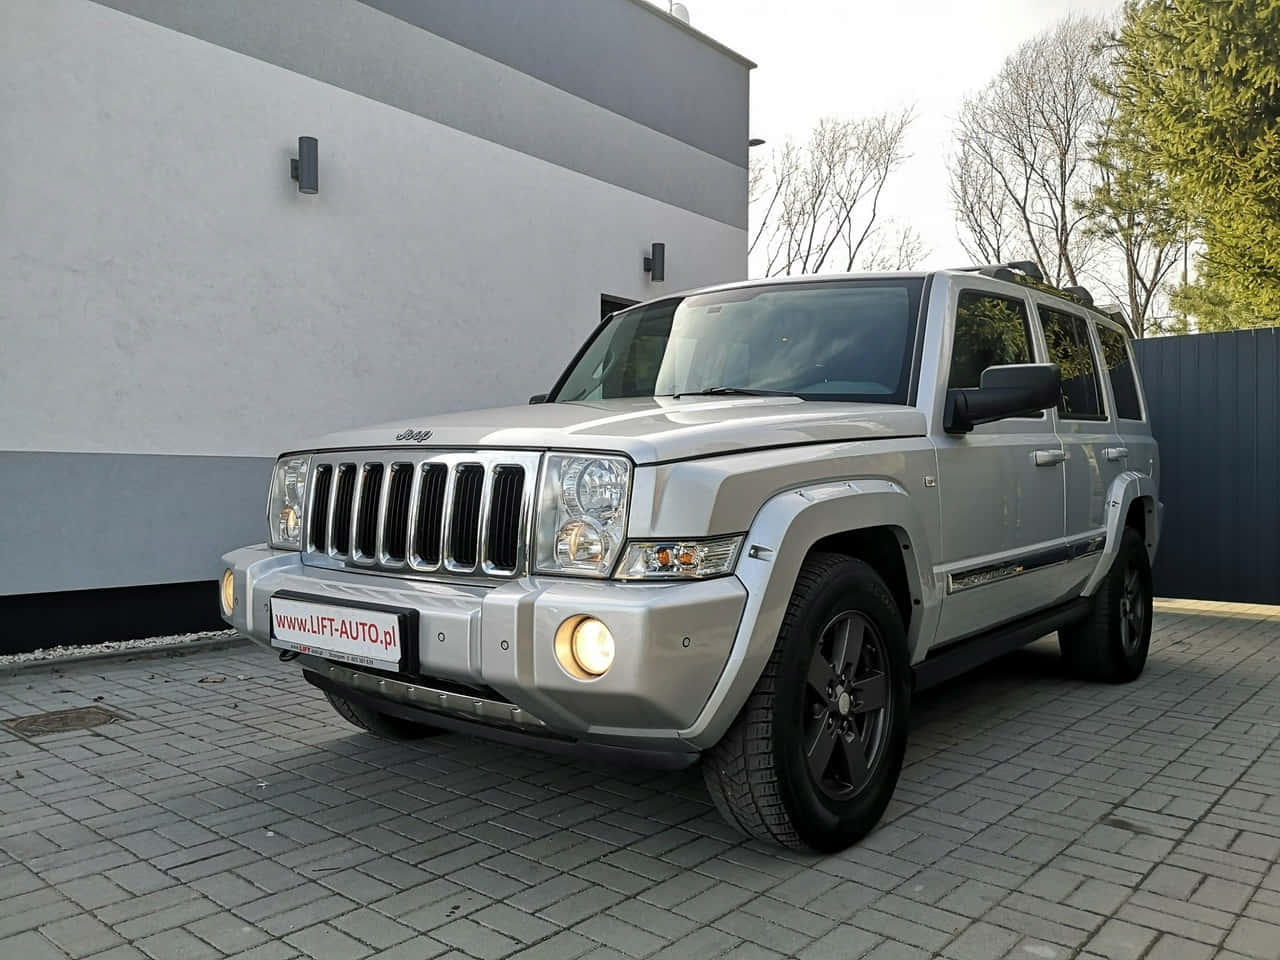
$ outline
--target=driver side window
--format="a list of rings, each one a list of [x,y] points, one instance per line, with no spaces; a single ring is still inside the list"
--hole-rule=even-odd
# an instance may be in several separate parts
[[[1033,363],[1029,335],[1029,319],[1025,302],[979,291],[962,291],[959,296],[955,320],[955,329],[948,385],[950,389],[979,387],[982,371],[991,366]]]

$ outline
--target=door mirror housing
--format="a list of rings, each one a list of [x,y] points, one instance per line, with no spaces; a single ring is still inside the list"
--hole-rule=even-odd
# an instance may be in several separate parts
[[[540,404],[547,402],[548,394],[546,393],[540,393],[531,396],[528,401],[530,405]]]
[[[989,367],[982,372],[979,387],[951,389],[947,391],[944,415],[944,430],[948,433],[968,433],[977,425],[1001,420],[1010,417],[1034,415],[1043,410],[1057,406],[1061,393],[1061,380],[1058,366],[1054,364],[1021,364]]]

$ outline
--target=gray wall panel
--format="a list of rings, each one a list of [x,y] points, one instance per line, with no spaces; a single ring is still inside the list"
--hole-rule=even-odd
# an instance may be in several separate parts
[[[266,498],[272,459],[144,455],[0,452],[0,492],[8,507],[0,513],[0,595],[215,579],[221,573],[220,555],[228,550],[265,539]]]
[[[1155,571],[1155,590],[1162,596],[1259,603],[1280,603],[1280,503],[1275,482],[1280,459],[1280,329],[1253,330],[1140,340],[1134,343],[1161,458],[1161,498],[1165,506],[1163,534]]]
[[[94,0],[103,5],[407,111],[587,175],[740,228],[746,228],[747,69],[676,29],[652,41],[677,49],[693,43],[686,68],[670,65],[664,74],[626,96],[647,119],[667,118],[661,125],[647,124],[564,90],[356,0]],[[600,8],[641,14],[660,28],[670,26],[621,0],[610,0]],[[737,86],[727,76],[703,77],[704,62],[737,72]],[[598,50],[582,49],[574,56],[600,66],[610,60]],[[715,132],[715,145],[688,132],[705,128],[713,132],[728,122],[734,133]],[[539,43],[553,43],[555,25],[543,25]],[[737,151],[704,149],[737,138]],[[622,86],[603,99],[624,107]],[[574,79],[574,83],[596,83],[593,71]],[[394,172],[397,158],[387,157],[385,175]],[[672,130],[698,141],[693,146],[672,134]],[[465,31],[478,44],[476,22]],[[650,55],[669,56],[664,47]],[[679,90],[664,90],[674,79]],[[552,51],[566,52],[563,42]]]
[[[746,96],[748,63],[715,50],[634,0],[360,0],[553,85],[743,167],[747,166],[748,108]]]

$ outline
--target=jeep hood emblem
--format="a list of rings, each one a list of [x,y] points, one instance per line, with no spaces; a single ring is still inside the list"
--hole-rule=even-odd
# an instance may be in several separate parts
[[[416,430],[413,428],[408,428],[396,435],[395,440],[400,441],[411,440],[417,442],[423,442],[429,439],[432,435],[432,431],[428,429],[424,430]]]

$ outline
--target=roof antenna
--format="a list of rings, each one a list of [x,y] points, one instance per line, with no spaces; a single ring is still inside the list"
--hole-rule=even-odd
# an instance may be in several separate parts
[[[687,25],[690,25],[690,16],[688,8],[684,3],[676,2],[669,2],[669,14]]]

